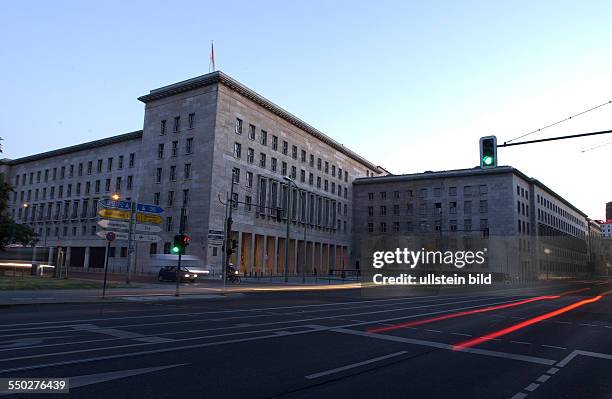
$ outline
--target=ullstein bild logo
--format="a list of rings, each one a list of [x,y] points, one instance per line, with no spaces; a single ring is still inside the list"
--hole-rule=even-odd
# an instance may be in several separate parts
[[[376,269],[381,269],[387,265],[397,265],[401,268],[406,267],[412,270],[421,265],[440,265],[453,266],[460,270],[467,265],[481,265],[486,261],[487,247],[480,251],[430,251],[423,248],[416,251],[398,248],[394,251],[374,251],[372,266]],[[442,274],[438,275],[432,273],[416,276],[405,273],[393,276],[386,276],[381,273],[374,273],[372,280],[375,285],[440,285],[491,284],[491,275],[477,274],[470,274],[466,277],[455,274],[451,276]]]

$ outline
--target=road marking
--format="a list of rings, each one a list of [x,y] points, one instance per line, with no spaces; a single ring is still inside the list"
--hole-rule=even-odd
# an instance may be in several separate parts
[[[82,324],[73,326],[74,329],[80,331],[85,331],[102,334],[108,335],[113,337],[125,339],[130,339],[143,342],[154,343],[163,343],[175,341],[169,338],[164,338],[157,336],[145,335],[123,330],[108,328],[101,327],[91,324]]]
[[[462,333],[455,332],[451,332],[450,334],[462,336],[469,336],[469,337],[473,336],[472,334]]]
[[[542,383],[546,382],[550,377],[549,375],[544,375],[546,374],[542,375],[535,381]]]
[[[425,331],[437,333],[441,333],[443,332],[439,330],[425,329],[423,330]]]
[[[527,391],[531,392],[538,388],[540,385],[541,384],[532,383],[523,389],[525,389]]]
[[[178,367],[188,365],[188,363],[181,364],[177,364],[164,366],[143,368],[124,370],[102,373],[91,374],[72,377],[69,377],[70,381],[70,389],[99,383],[134,376]]]
[[[519,344],[527,345],[531,345],[533,344],[528,342],[518,341],[511,340],[508,342]]]
[[[559,370],[559,369],[554,367],[547,370],[547,374],[548,373],[552,375],[556,374]]]
[[[405,343],[454,351],[453,345],[444,343],[407,338],[392,335],[378,334],[343,328],[334,328],[330,331],[347,334],[360,336],[377,339]],[[556,360],[542,358],[531,356],[489,350],[474,348],[466,348],[463,352],[515,360],[538,364],[551,365],[555,364]]]
[[[400,351],[394,353],[378,357],[363,361],[332,369],[308,375],[305,376],[305,378],[310,379],[314,379],[318,378],[343,371],[348,370],[362,366],[391,358],[402,355],[408,353],[405,351]]]
[[[516,394],[511,397],[511,399],[523,399],[528,396],[527,395],[527,394],[520,392]]]
[[[541,344],[541,346],[555,349],[567,350],[567,348],[565,347],[551,345]]]
[[[227,340],[198,344],[162,348],[137,352],[123,353],[119,354],[71,360],[17,367],[6,369],[1,369],[0,374],[45,368],[50,367],[77,364],[87,363],[105,360],[124,358],[183,350],[194,349],[222,345],[246,342],[283,337],[275,334],[261,336]],[[321,326],[300,326],[312,328],[311,330],[301,331],[290,333],[286,335],[298,335],[327,330],[327,328],[321,328]],[[131,346],[147,345],[145,344],[136,344]]]

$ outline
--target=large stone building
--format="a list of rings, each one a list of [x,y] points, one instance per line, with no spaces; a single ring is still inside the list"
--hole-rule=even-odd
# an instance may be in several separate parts
[[[589,274],[588,240],[589,228],[586,215],[569,202],[537,180],[529,177],[512,167],[502,166],[488,169],[479,168],[356,179],[354,183],[354,208],[353,264],[357,267],[371,264],[371,253],[378,246],[401,245],[400,237],[419,238],[418,247],[453,250],[488,248],[487,262],[475,269],[490,271],[505,279],[528,280]]]
[[[219,241],[209,241],[209,232],[223,232],[226,208],[222,203],[231,189],[231,175],[235,176],[232,238],[237,241],[238,248],[231,261],[247,273],[280,274],[284,264],[285,223],[277,220],[277,208],[284,208],[288,191],[286,176],[292,177],[290,217],[289,273],[325,273],[330,270],[348,268],[351,248],[352,183],[355,178],[380,175],[385,171],[225,74],[215,72],[157,89],[139,98],[145,105],[144,130],[14,160],[3,160],[0,171],[6,174],[16,190],[10,201],[9,214],[18,222],[30,224],[40,236],[40,245],[46,248],[50,261],[58,247],[65,248],[65,264],[77,268],[101,268],[105,242],[96,236],[96,210],[98,201],[118,192],[123,198],[165,207],[162,239],[159,243],[139,244],[136,249],[136,272],[150,272],[151,259],[159,254],[169,254],[171,239],[179,229],[181,205],[186,207],[186,231],[192,240],[187,252],[205,265],[220,266],[224,260]],[[122,270],[127,266],[127,243],[120,244],[111,253],[111,269]]]

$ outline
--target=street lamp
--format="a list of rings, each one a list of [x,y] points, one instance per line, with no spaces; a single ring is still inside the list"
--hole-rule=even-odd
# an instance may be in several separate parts
[[[290,211],[291,205],[291,196],[292,184],[295,184],[294,180],[288,176],[284,176],[284,178],[288,183],[287,202],[286,200],[287,208],[286,206],[287,218],[286,232],[285,249],[285,261],[284,276],[284,280],[287,284],[288,281],[289,253],[290,226],[290,219],[291,215]]]
[[[118,193],[113,193],[111,197],[113,200],[117,201],[121,199],[121,195]]]

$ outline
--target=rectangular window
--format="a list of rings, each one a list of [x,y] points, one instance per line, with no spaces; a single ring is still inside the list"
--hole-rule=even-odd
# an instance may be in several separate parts
[[[170,191],[168,192],[167,201],[167,206],[173,206],[174,200],[174,191]]]
[[[289,154],[288,153],[288,143],[287,141],[283,141],[282,146],[282,153],[285,155]]]
[[[160,205],[160,192],[155,192],[153,197],[153,201],[154,205]]]
[[[488,211],[488,201],[486,200],[480,200],[480,204],[479,209],[480,209],[480,213],[487,213]]]
[[[130,168],[134,167],[135,161],[135,153],[130,153],[129,156],[129,166]]]
[[[240,169],[236,167],[235,166],[232,170],[232,178],[234,183],[239,183],[240,181]]]
[[[251,124],[249,124],[248,138],[251,140],[255,140],[256,129],[255,125]]]
[[[294,145],[292,147],[292,157],[293,159],[297,159],[298,153],[298,147]]]
[[[131,175],[130,174],[127,178],[127,190],[131,190],[132,189],[133,181],[133,176]]]
[[[277,170],[277,159],[273,157],[271,159],[271,170],[274,172],[278,171]]]
[[[184,166],[184,173],[185,179],[190,179],[191,177],[191,165],[190,163],[186,163]]]
[[[92,173],[93,163],[92,161],[88,161],[87,166],[87,175],[91,175]]]
[[[185,145],[186,145],[185,153],[187,154],[191,154],[192,152],[193,138],[187,138],[186,141]]]
[[[314,155],[312,154],[310,154],[309,161],[309,165],[310,167],[314,167]]]
[[[246,172],[246,187],[252,187],[253,183],[253,173],[251,172]]]
[[[278,149],[278,137],[274,135],[272,137],[272,149],[277,151]]]
[[[288,175],[287,174],[287,163],[283,161],[281,167],[281,174],[284,176]]]
[[[189,201],[190,197],[189,196],[189,191],[188,189],[184,189],[183,192],[183,199],[182,201],[183,205],[187,205]]]
[[[306,161],[306,152],[305,150],[301,150],[301,162],[305,163]]]
[[[165,144],[161,143],[159,145],[158,143],[158,148],[157,155],[158,159],[162,159],[164,155],[164,145]]]
[[[105,191],[108,192],[110,191],[111,185],[111,179],[106,179],[105,182]]]
[[[324,171],[327,175],[329,172],[329,162],[327,161],[325,161],[325,166]]]
[[[267,146],[267,132],[265,130],[261,130],[260,140],[260,144],[264,146]]]
[[[178,141],[172,141],[171,155],[172,157],[176,157],[178,154]]]
[[[245,210],[247,211],[251,211],[252,207],[252,200],[251,196],[245,196]]]
[[[165,135],[166,133],[166,129],[167,121],[165,120],[161,120],[160,125],[160,135]]]
[[[195,113],[190,113],[188,116],[188,128],[190,129],[194,128],[195,122]]]
[[[173,220],[172,216],[167,216],[166,219],[166,231],[171,232],[173,229]]]
[[[234,157],[240,159],[241,157],[241,144],[237,142],[235,142],[234,145],[234,149],[233,153]]]
[[[266,154],[264,153],[260,153],[260,167],[265,168],[266,166]]]
[[[254,164],[254,149],[252,148],[248,148],[247,151],[247,162],[252,164],[253,162]]]
[[[174,119],[174,125],[173,130],[175,133],[179,132],[180,128],[180,116],[176,116]]]
[[[169,177],[170,181],[175,181],[176,179],[176,165],[171,165],[170,170],[170,175]]]
[[[237,118],[236,117],[235,128],[235,133],[238,134],[242,134],[242,128],[243,122],[241,119]]]
[[[157,168],[156,171],[156,183],[161,183],[163,171],[162,168]]]

